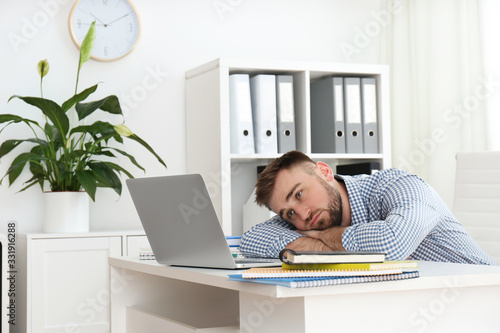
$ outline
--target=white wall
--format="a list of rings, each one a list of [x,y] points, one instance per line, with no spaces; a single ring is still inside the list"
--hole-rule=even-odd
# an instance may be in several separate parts
[[[84,65],[80,81],[80,89],[102,81],[94,99],[112,94],[119,95],[125,110],[126,124],[149,143],[164,159],[168,166],[167,172],[145,151],[132,144],[127,144],[126,149],[146,167],[148,176],[185,172],[184,72],[189,69],[218,57],[268,58],[290,60],[376,63],[378,59],[377,35],[347,59],[339,45],[353,44],[357,32],[374,19],[373,15],[381,8],[381,2],[370,0],[251,0],[194,0],[184,1],[162,0],[132,0],[141,17],[142,31],[140,42],[134,51],[122,60],[107,63],[92,61]],[[0,4],[0,51],[0,113],[14,113],[27,116],[38,112],[19,101],[6,102],[11,95],[39,96],[39,82],[36,67],[38,60],[47,59],[50,63],[50,72],[44,80],[44,97],[53,99],[61,103],[73,93],[78,53],[70,38],[68,30],[68,16],[74,1],[56,0],[28,0],[10,1],[2,0]],[[18,224],[18,232],[36,232],[41,230],[43,212],[41,191],[38,187],[16,194],[23,184],[18,183],[9,188],[6,180],[0,188],[0,224],[14,219]],[[98,190],[96,203],[91,205],[91,229],[98,230],[140,228],[140,223],[125,187],[120,199],[113,191],[105,189]],[[12,138],[23,138],[30,133],[21,126],[0,133],[0,142]],[[0,162],[0,176],[4,175],[11,160],[9,156]],[[153,77],[157,79],[155,89],[145,90],[143,82],[147,79],[149,89]],[[144,176],[141,172],[130,167],[134,176]],[[22,180],[29,179],[26,173]]]

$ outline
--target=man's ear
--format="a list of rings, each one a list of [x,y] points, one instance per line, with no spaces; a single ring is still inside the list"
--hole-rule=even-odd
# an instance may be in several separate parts
[[[333,171],[330,166],[323,162],[317,162],[315,166],[315,167],[316,172],[319,172],[325,179],[328,182],[332,181],[334,179],[334,175]]]

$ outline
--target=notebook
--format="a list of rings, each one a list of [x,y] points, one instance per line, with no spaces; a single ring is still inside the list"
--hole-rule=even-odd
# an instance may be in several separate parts
[[[315,277],[293,278],[263,278],[253,279],[245,278],[240,274],[233,274],[229,275],[229,280],[234,281],[259,283],[264,284],[268,284],[288,287],[291,288],[299,288],[316,287],[337,285],[346,284],[377,282],[403,280],[416,278],[420,275],[418,271],[414,271],[412,272],[404,272],[400,274],[381,275],[373,276],[350,276],[328,277]]]
[[[373,270],[365,269],[330,269],[324,270],[320,269],[314,270],[307,270],[285,269],[281,267],[275,268],[253,268],[242,272],[242,277],[251,279],[252,278],[294,278],[317,277],[336,277],[359,276],[373,276],[380,275],[401,274],[403,271],[401,267],[397,267]]]
[[[295,250],[285,248],[280,252],[279,257],[284,263],[291,264],[308,264],[331,263],[370,263],[383,262],[385,259],[385,253],[378,252],[358,251],[293,251]]]
[[[203,178],[198,174],[183,175],[140,178],[127,179],[126,183],[157,262],[164,265],[233,269],[272,266],[281,266],[280,259],[233,258]]]

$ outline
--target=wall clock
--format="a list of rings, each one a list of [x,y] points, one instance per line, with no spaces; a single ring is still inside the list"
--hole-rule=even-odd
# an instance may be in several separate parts
[[[138,42],[140,34],[140,22],[139,17],[135,8],[128,0],[78,0],[74,5],[70,13],[69,22],[70,33],[75,45],[79,48],[92,22],[96,21],[96,38],[93,51],[92,59],[103,61],[110,61],[119,59],[130,53]]]

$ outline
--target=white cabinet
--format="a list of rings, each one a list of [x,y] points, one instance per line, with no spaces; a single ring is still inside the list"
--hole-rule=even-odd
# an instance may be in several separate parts
[[[108,262],[108,257],[126,254],[138,257],[137,246],[130,248],[129,240],[145,240],[144,232],[96,232],[94,233],[68,234],[31,234],[19,236],[17,249],[18,267],[16,325],[11,327],[11,332],[71,332],[90,333],[109,332],[109,301],[111,292]]]
[[[297,149],[309,155],[315,160],[321,160],[332,165],[378,161],[381,168],[389,168],[391,163],[390,142],[389,67],[385,65],[330,63],[302,63],[273,60],[264,61],[243,59],[229,59],[221,58],[193,69],[186,73],[186,115],[187,147],[187,173],[199,173],[203,176],[226,235],[237,235],[242,233],[243,206],[252,192],[257,176],[257,166],[265,165],[277,156],[253,154],[249,155],[230,154],[230,147],[229,75],[235,73],[247,73],[251,75],[267,73],[293,75],[295,112],[296,142]],[[311,150],[311,111],[310,88],[311,82],[327,76],[358,77],[374,77],[377,83],[377,116],[379,135],[379,154],[317,154]]]
[[[150,245],[148,240],[146,236],[144,235],[127,235],[125,239],[126,241],[126,246],[124,247],[124,251],[123,256],[134,257],[139,257],[139,253],[141,252],[141,249],[150,249]]]

